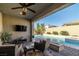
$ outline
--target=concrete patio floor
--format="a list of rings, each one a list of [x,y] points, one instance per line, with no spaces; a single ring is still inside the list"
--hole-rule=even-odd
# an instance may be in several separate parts
[[[52,56],[79,56],[79,50],[69,47],[65,46],[63,51],[60,52],[56,52],[52,50],[49,50],[49,52],[51,55]]]

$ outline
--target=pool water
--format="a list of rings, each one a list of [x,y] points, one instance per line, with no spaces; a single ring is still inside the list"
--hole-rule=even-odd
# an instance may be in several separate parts
[[[66,42],[63,44],[67,45],[79,47],[79,43],[74,43]]]
[[[70,39],[65,39],[64,45],[69,46],[73,48],[79,49],[79,40],[72,39],[74,40]]]
[[[62,44],[68,46],[74,47],[79,49],[79,40],[73,39],[69,39],[69,37],[60,36],[50,35],[35,35],[36,38],[41,38],[50,39],[50,41],[58,44]]]

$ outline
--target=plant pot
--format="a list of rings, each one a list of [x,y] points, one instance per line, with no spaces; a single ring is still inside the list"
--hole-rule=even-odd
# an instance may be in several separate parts
[[[2,44],[3,45],[4,45],[3,41]]]

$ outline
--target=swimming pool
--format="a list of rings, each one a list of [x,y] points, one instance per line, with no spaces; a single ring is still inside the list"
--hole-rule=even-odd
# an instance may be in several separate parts
[[[66,36],[65,38],[65,36],[61,36],[51,35],[35,35],[36,38],[39,38],[50,39],[51,42],[53,42],[57,44],[61,44],[75,48],[79,49],[79,40],[73,39],[69,39],[71,38]]]
[[[66,45],[74,48],[79,49],[79,40],[71,39],[67,39],[69,38],[65,39],[64,45]]]

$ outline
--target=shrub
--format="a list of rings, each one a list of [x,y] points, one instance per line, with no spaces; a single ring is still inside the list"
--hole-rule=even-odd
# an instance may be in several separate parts
[[[70,34],[66,31],[61,31],[60,34],[62,35],[66,35],[66,36]]]
[[[52,34],[49,32],[47,32],[47,34]]]
[[[58,32],[54,31],[53,32],[54,35],[58,35]]]

